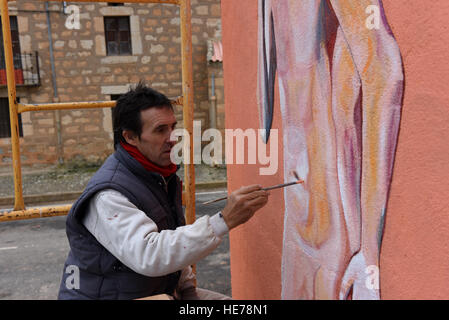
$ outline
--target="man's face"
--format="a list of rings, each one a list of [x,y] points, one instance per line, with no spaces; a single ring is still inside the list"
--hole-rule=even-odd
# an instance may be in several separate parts
[[[154,107],[141,111],[142,132],[140,138],[134,133],[127,130],[123,130],[123,135],[128,143],[136,147],[147,159],[156,164],[163,167],[167,166],[171,164],[170,155],[171,149],[176,143],[176,141],[170,141],[170,135],[175,128],[177,123],[173,110],[169,108],[156,108]]]

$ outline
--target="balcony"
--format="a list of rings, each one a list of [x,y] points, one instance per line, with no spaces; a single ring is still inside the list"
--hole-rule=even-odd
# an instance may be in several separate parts
[[[38,51],[30,53],[23,53],[14,55],[14,69],[16,85],[17,87],[21,87],[40,86],[40,77],[38,57]],[[3,59],[0,64],[0,87],[6,87],[7,83],[6,76],[6,71],[4,61]]]

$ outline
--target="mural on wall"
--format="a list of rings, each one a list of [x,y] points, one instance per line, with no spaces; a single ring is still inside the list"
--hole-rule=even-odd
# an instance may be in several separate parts
[[[403,88],[403,70],[399,48],[388,25],[381,0],[259,0],[259,107],[265,142],[269,139],[274,105],[275,80],[277,75],[283,130],[284,160],[284,180],[291,181],[294,170],[306,183],[284,190],[285,211],[282,262],[282,299],[380,299],[378,276],[379,258],[385,215],[400,122]]]

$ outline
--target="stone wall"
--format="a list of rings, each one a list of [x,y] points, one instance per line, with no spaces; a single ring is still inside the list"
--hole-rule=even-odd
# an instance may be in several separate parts
[[[69,3],[78,5],[80,14],[80,29],[68,29],[65,25],[69,15],[63,13],[63,2],[49,2],[54,60],[56,92],[53,87],[47,19],[44,1],[21,0],[9,2],[10,15],[17,15],[22,53],[38,51],[41,82],[41,87],[19,87],[17,93],[21,103],[43,103],[111,100],[111,95],[126,93],[130,84],[134,84],[143,79],[151,86],[170,97],[176,97],[182,94],[181,81],[181,48],[179,7],[174,5],[127,3],[123,6],[109,6],[105,3]],[[101,161],[113,151],[111,109],[93,109],[88,110],[43,111],[22,114],[23,134],[21,142],[22,165],[56,164],[59,158],[67,162],[73,160]],[[192,0],[192,30],[194,81],[195,119],[202,121],[203,130],[208,128],[209,92],[209,75],[207,57],[207,40],[221,38],[220,0]],[[132,56],[107,56],[105,45],[104,16],[130,16]],[[8,166],[11,162],[9,139],[0,139],[0,166]],[[177,107],[176,115],[182,126],[182,107]],[[7,97],[7,88],[0,88],[0,97]]]

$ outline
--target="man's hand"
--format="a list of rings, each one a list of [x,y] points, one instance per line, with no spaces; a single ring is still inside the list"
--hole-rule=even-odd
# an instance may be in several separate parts
[[[251,185],[239,189],[230,194],[226,205],[222,212],[223,218],[230,230],[248,221],[253,216],[256,211],[265,206],[268,201],[269,192],[262,190],[261,185]]]

